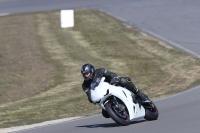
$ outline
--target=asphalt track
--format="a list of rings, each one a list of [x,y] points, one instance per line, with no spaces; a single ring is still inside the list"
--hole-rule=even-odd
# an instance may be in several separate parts
[[[134,26],[145,32],[157,37],[167,42],[173,46],[178,48],[195,56],[200,57],[200,0],[125,0],[100,0],[96,1],[92,0],[23,0],[8,0],[5,2],[0,2],[0,14],[10,14],[17,13],[34,12],[50,10],[85,8],[99,9],[120,19],[125,22]],[[85,133],[91,132],[100,133],[104,132],[117,133],[125,132],[150,133],[200,133],[200,117],[199,113],[200,109],[200,86],[190,90],[165,99],[161,99],[155,102],[159,110],[160,114],[158,121],[148,121],[142,120],[134,121],[131,125],[123,127],[118,125],[110,119],[106,119],[99,115],[83,119],[46,126],[17,132],[18,133]]]

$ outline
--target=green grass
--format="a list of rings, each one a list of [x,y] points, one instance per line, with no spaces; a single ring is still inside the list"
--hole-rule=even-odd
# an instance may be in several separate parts
[[[177,93],[200,84],[200,60],[184,53],[172,47],[157,39],[150,36],[143,36],[140,31],[102,12],[95,10],[75,10],[75,27],[64,29],[60,28],[60,15],[59,11],[15,15],[0,17],[0,75],[1,73],[0,82],[0,128],[29,124],[67,117],[80,116],[89,116],[102,112],[99,107],[89,103],[86,96],[81,87],[83,80],[80,72],[80,68],[84,63],[89,62],[93,64],[97,67],[104,67],[111,71],[115,72],[120,76],[129,76],[132,80],[144,93],[148,94],[151,99],[156,99]]]

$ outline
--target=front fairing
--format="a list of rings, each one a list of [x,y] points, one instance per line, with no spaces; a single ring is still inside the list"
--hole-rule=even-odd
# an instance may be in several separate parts
[[[96,82],[91,83],[91,90],[90,88],[91,94],[91,99],[94,103],[98,102],[103,98],[104,98],[107,93],[108,93],[109,85],[108,83],[102,81],[104,81],[102,78],[99,83],[94,83]]]

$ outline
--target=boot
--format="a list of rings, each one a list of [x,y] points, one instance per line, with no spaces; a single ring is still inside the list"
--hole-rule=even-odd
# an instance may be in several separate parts
[[[146,95],[140,91],[138,90],[139,91],[135,94],[140,98],[141,98],[141,105],[142,103],[143,107],[148,108],[154,108],[154,106],[153,102],[149,99],[147,95]]]
[[[143,102],[147,102],[150,101],[147,95],[146,95],[139,90],[136,91],[138,92],[134,93],[140,98],[141,98]]]

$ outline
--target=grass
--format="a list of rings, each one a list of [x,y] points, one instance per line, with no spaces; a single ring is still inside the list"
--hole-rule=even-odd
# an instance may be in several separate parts
[[[83,79],[80,73],[80,67],[87,62],[93,63],[97,67],[104,67],[111,71],[115,72],[120,76],[129,76],[138,87],[152,99],[156,99],[177,93],[200,84],[200,60],[184,53],[174,48],[155,38],[141,34],[141,32],[134,28],[102,12],[95,10],[75,10],[75,27],[64,29],[60,28],[60,13],[56,11],[5,16],[0,18],[0,75],[1,73],[0,82],[0,128],[30,124],[40,122],[67,117],[78,116],[87,116],[97,114],[102,111],[99,107],[89,103],[86,96],[81,87]]]

